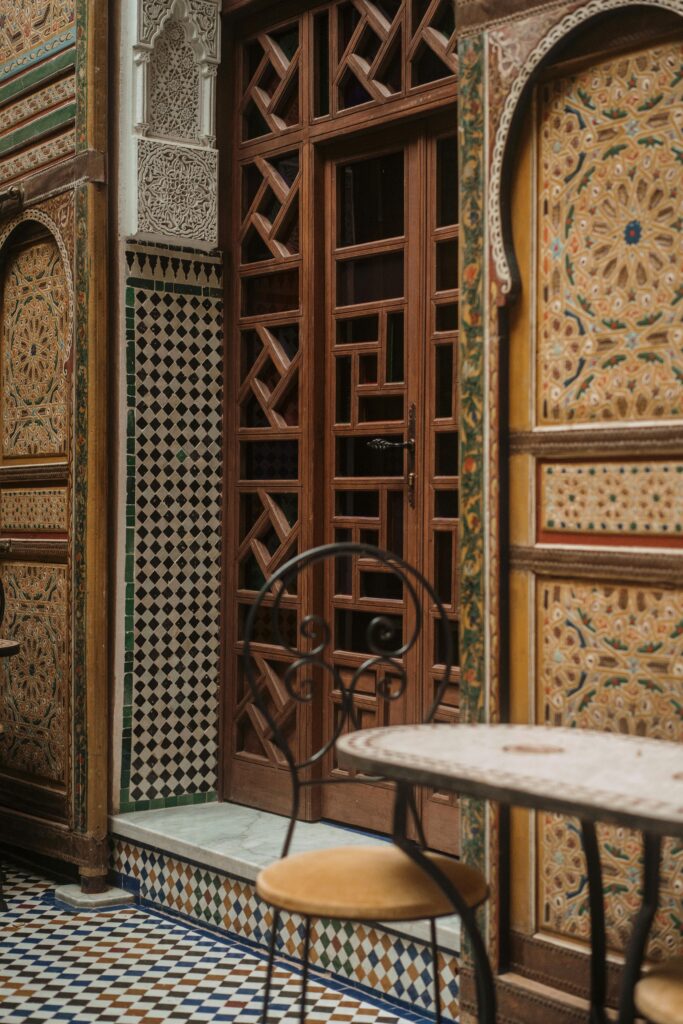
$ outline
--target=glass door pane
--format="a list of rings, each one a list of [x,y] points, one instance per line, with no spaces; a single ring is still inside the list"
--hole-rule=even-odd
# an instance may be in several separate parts
[[[328,299],[325,357],[328,419],[326,423],[328,508],[325,540],[373,544],[416,563],[416,510],[409,505],[408,475],[413,471],[414,454],[402,445],[408,440],[410,407],[419,375],[420,349],[408,353],[405,340],[414,332],[419,296],[409,270],[419,251],[417,141],[390,147],[373,155],[351,153],[328,164],[327,177],[329,222],[326,227]],[[370,653],[369,632],[379,615],[390,625],[384,641],[387,654],[400,648],[412,626],[401,583],[373,559],[362,558],[351,561],[326,584],[327,616],[332,625],[336,663],[347,686]],[[409,720],[414,710],[416,651],[410,654],[411,675],[406,697],[390,702],[379,696],[382,686],[398,687],[400,670],[410,667],[400,658],[395,667],[385,663],[363,669],[355,691],[355,703],[361,727],[391,724]],[[324,797],[324,815],[381,829],[390,825],[391,792],[373,786],[361,800],[346,787],[328,787]],[[333,730],[342,696],[330,687],[323,728]]]

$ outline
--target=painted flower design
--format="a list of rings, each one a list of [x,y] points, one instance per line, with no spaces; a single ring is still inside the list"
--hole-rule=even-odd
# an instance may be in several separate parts
[[[559,260],[562,255],[563,249],[562,240],[558,237],[554,237],[551,243],[550,248],[550,252],[554,260]]]
[[[627,224],[624,230],[624,238],[627,245],[631,245],[638,244],[641,238],[642,231],[640,222],[637,220],[630,220]]]

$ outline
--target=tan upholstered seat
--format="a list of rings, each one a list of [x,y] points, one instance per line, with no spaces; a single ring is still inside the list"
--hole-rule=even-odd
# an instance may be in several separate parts
[[[363,847],[341,847],[292,855],[274,863],[260,872],[256,884],[258,895],[276,908],[313,917],[329,917],[353,920],[407,921],[436,917],[453,913],[453,907],[436,883],[398,847],[388,844]],[[488,889],[483,874],[445,855],[426,853],[473,908],[487,899]]]
[[[640,1014],[653,1024],[683,1024],[683,955],[671,959],[645,973],[636,986],[634,995],[636,1008]]]

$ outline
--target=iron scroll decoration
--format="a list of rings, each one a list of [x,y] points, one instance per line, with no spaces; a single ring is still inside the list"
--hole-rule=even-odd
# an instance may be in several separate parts
[[[444,606],[429,581],[416,569],[400,557],[370,545],[343,542],[315,548],[296,556],[278,569],[263,585],[250,609],[245,625],[243,655],[245,672],[254,700],[267,724],[275,744],[284,757],[296,781],[300,783],[299,773],[320,762],[333,747],[347,725],[358,730],[361,726],[354,700],[356,689],[364,673],[383,666],[385,670],[377,685],[377,696],[392,703],[402,697],[409,682],[403,658],[415,646],[421,631],[423,610],[419,594],[423,591],[438,613],[437,620],[442,633],[443,647],[442,677],[438,681],[434,698],[425,721],[431,721],[451,680],[453,661],[453,644],[450,625]],[[346,683],[332,656],[331,643],[333,634],[329,623],[319,614],[307,614],[300,623],[301,646],[296,646],[283,635],[279,625],[283,597],[288,593],[296,576],[317,563],[355,557],[370,559],[385,567],[402,583],[413,613],[413,625],[409,636],[396,638],[396,625],[387,615],[379,614],[372,619],[365,632],[368,655],[352,674],[350,681]],[[262,690],[253,668],[253,634],[261,609],[270,606],[272,635],[267,644],[279,646],[294,659],[285,672],[282,681],[288,695],[298,704],[310,704],[314,697],[316,680],[328,675],[340,697],[337,719],[332,734],[316,752],[301,761],[296,760],[289,744],[262,697]]]

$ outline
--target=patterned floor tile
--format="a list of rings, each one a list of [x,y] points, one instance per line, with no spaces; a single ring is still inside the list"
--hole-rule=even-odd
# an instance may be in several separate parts
[[[55,902],[51,882],[12,867],[7,871],[7,913],[0,913],[0,1019],[3,1024],[58,1022],[65,1024],[183,1024],[256,1023],[259,1019],[266,961],[256,952],[133,906],[93,912],[74,912]],[[345,989],[334,989],[314,978],[309,986],[307,1021],[313,1024],[329,1021],[356,1024],[405,1024],[392,1008],[370,1005]],[[299,977],[281,964],[275,970],[271,1003],[271,1021],[286,1024],[298,1022]]]

